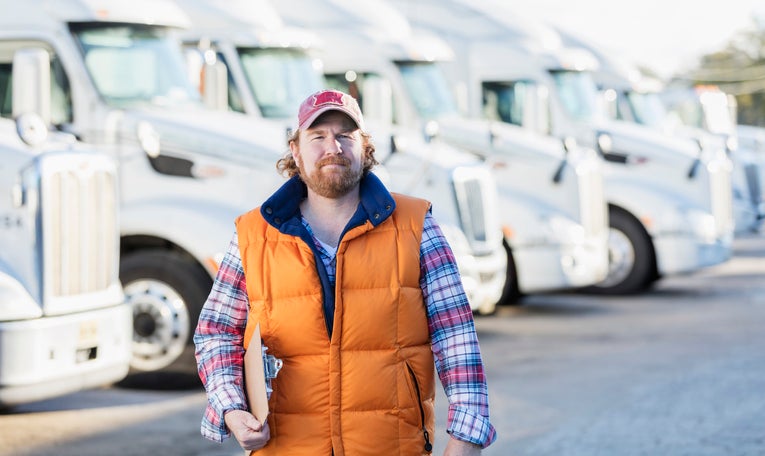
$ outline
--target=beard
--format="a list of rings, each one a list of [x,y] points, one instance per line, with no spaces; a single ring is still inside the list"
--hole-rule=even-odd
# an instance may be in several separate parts
[[[345,195],[357,186],[361,179],[363,172],[361,168],[355,169],[351,166],[351,161],[344,157],[338,156],[333,156],[321,160],[316,163],[315,167],[311,173],[307,172],[302,162],[298,163],[301,178],[308,188],[320,196],[328,198],[336,198]],[[334,168],[330,170],[322,170],[327,165],[340,165],[344,167],[341,171]]]

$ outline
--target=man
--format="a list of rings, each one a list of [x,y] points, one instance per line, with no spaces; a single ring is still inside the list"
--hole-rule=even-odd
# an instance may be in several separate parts
[[[358,104],[350,95],[330,89],[309,96],[300,106],[297,127],[289,141],[290,152],[276,167],[291,178],[260,207],[237,218],[236,230],[200,319],[194,338],[200,377],[205,385],[209,402],[202,423],[202,435],[220,442],[232,432],[244,449],[267,455],[410,455],[431,453],[434,424],[434,364],[449,399],[447,455],[477,455],[497,437],[489,421],[487,387],[472,316],[451,251],[424,200],[390,193],[370,170],[377,162]],[[269,353],[283,360],[283,368],[273,382],[267,423],[260,423],[247,409],[242,376],[245,344],[257,323]]]

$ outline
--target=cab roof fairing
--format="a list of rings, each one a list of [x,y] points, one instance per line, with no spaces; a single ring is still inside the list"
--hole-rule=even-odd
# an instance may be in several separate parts
[[[20,18],[29,18],[38,25],[49,23],[93,22],[98,23],[120,23],[163,26],[178,28],[186,28],[190,26],[190,19],[176,3],[168,0],[30,0],[23,2],[0,0],[0,9],[12,10],[15,12],[8,19],[15,22],[19,22]],[[42,10],[46,14],[39,14]]]

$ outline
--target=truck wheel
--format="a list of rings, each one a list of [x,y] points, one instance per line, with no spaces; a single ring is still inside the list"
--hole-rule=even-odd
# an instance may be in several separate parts
[[[127,301],[132,304],[134,317],[133,354],[131,361],[131,371],[147,371],[172,370],[168,367],[181,367],[186,371],[194,371],[193,351],[191,347],[193,334],[202,307],[211,289],[212,281],[207,272],[178,253],[170,251],[149,250],[130,253],[123,256],[120,263],[120,275]]]
[[[609,208],[610,227],[609,240],[609,269],[608,276],[601,282],[584,290],[591,292],[616,295],[637,293],[646,289],[650,284],[655,276],[655,256],[651,239],[639,221],[630,214],[617,208]]]

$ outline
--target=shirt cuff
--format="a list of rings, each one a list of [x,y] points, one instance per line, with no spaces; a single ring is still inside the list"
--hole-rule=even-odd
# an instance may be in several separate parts
[[[468,408],[452,405],[450,405],[449,414],[450,419],[448,424],[447,433],[459,440],[475,444],[485,448],[495,441],[497,436],[495,428],[491,424],[488,417],[479,414]]]
[[[208,403],[202,422],[201,429],[201,435],[205,438],[209,440],[221,443],[231,436],[231,434],[225,423],[224,417],[226,412],[233,410],[247,410],[243,405],[232,405],[222,410],[218,415]]]

